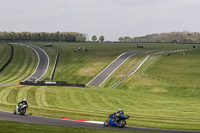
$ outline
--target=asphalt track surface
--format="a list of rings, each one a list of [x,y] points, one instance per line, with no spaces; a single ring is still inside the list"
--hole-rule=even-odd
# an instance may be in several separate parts
[[[36,69],[33,74],[26,79],[27,80],[32,80],[30,79],[35,78],[40,79],[46,72],[48,68],[49,64],[49,58],[45,51],[42,49],[36,46],[30,45],[27,46],[29,47],[35,51],[38,57],[38,64]]]
[[[97,129],[106,129],[113,130],[130,131],[139,131],[152,132],[169,133],[200,133],[200,131],[179,130],[163,129],[148,128],[136,127],[127,126],[123,128],[113,127],[112,126],[106,127],[105,128],[103,124],[89,123],[76,121],[57,119],[59,118],[52,118],[39,116],[29,115],[23,115],[25,116],[19,115],[14,115],[12,112],[0,111],[0,120],[4,120],[20,122],[25,123],[35,124],[57,126],[74,127],[90,128]]]
[[[87,86],[93,86],[100,87],[107,78],[121,65],[129,58],[133,55],[139,52],[135,52],[133,51],[131,52],[127,52],[122,54],[109,65],[101,72],[88,83]]]

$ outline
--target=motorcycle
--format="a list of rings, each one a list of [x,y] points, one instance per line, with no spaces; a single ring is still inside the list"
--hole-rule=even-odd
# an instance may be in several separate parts
[[[27,109],[28,105],[22,105],[20,106],[16,105],[16,109],[14,110],[14,114],[23,115],[26,113],[26,107]]]
[[[128,119],[130,117],[128,115],[124,115],[120,117],[117,117],[120,119],[118,121],[114,122],[115,121],[114,114],[111,114],[111,116],[110,114],[108,118],[110,119],[108,119],[104,122],[104,126],[107,127],[110,125],[112,126],[116,126],[122,128],[126,125],[126,123],[125,119]]]

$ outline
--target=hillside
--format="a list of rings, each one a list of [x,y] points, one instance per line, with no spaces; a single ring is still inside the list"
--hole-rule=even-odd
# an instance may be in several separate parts
[[[142,67],[138,71],[123,82],[115,89],[110,89],[113,83],[130,71],[142,60],[145,55],[141,54],[133,56],[126,61],[119,69],[115,71],[107,81],[100,87],[92,87],[80,88],[66,87],[22,86],[20,85],[0,86],[0,107],[2,110],[13,111],[17,102],[24,98],[26,98],[29,104],[29,107],[27,111],[28,114],[39,115],[58,118],[65,117],[77,119],[81,119],[90,120],[91,118],[96,121],[105,121],[108,115],[116,111],[117,109],[122,108],[126,114],[130,115],[130,119],[127,120],[127,124],[133,126],[164,128],[185,129],[200,130],[200,113],[199,84],[194,85],[194,83],[199,82],[199,78],[195,77],[199,75],[198,68],[199,64],[198,60],[199,56],[199,49],[194,50],[183,53],[174,53],[169,56],[165,56],[162,54],[152,55]],[[50,57],[50,60],[54,61],[57,50],[61,54],[55,76],[55,80],[61,80],[70,82],[87,83],[97,74],[123,52],[135,50],[136,51],[141,51],[141,50],[153,52],[164,50],[184,49],[192,48],[193,45],[188,44],[184,45],[176,44],[142,44],[144,48],[140,49],[129,43],[118,44],[74,43],[61,43],[53,44],[53,47],[45,48],[44,44],[38,43],[36,45],[44,49]],[[31,51],[25,47],[14,45],[16,50],[27,51],[25,52],[18,52],[18,58]],[[86,52],[75,52],[73,51],[79,47],[84,47],[89,50]],[[7,72],[6,76],[11,77],[13,76],[13,72]],[[20,66],[24,63],[16,62],[16,66]],[[15,75],[20,74],[20,71],[15,71]],[[26,59],[22,62],[28,63],[28,59]],[[30,62],[37,62],[35,59]],[[49,71],[46,76],[50,75]],[[184,84],[188,82],[192,84]],[[52,64],[49,68],[54,65]]]

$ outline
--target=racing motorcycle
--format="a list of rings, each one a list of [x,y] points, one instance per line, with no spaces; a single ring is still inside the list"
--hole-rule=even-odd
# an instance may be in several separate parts
[[[105,128],[106,127],[109,126],[109,125],[118,127],[123,128],[126,124],[125,118],[126,119],[130,118],[129,117],[128,115],[124,115],[120,117],[117,117],[120,119],[118,121],[114,122],[115,121],[114,114],[112,114],[108,116],[109,120],[108,118],[104,123]]]
[[[22,105],[20,106],[16,105],[16,109],[14,110],[14,114],[23,115],[26,113],[26,107],[27,109],[28,105]]]

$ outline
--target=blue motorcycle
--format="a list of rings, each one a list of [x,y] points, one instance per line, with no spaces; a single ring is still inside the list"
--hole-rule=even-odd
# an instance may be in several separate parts
[[[128,115],[124,115],[120,117],[117,118],[119,118],[116,122],[114,115],[115,114],[111,114],[111,116],[110,114],[108,118],[110,119],[108,119],[104,122],[104,126],[107,127],[110,125],[112,126],[116,126],[122,128],[126,125],[126,123],[125,119],[128,119],[130,117]]]

